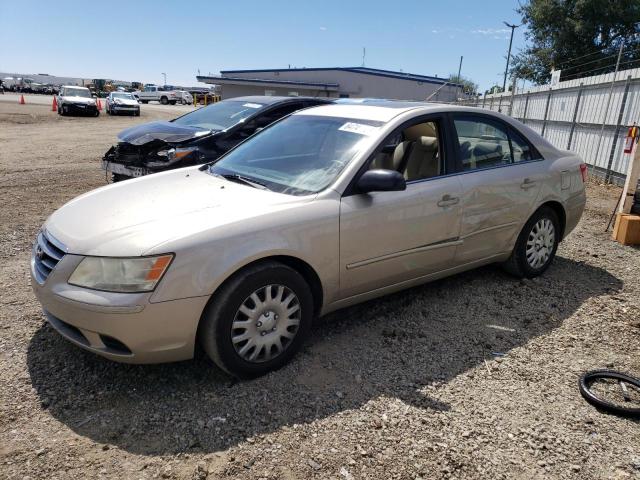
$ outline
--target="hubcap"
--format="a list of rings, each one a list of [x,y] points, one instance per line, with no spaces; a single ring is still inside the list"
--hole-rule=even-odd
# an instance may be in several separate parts
[[[552,221],[547,218],[541,218],[534,226],[529,234],[526,246],[526,256],[528,264],[533,268],[537,269],[542,267],[549,259],[553,251],[555,243],[555,229]]]
[[[254,363],[262,363],[273,359],[282,354],[288,347],[297,334],[301,317],[301,309],[298,297],[289,289],[282,285],[268,285],[258,289],[245,299],[237,311],[232,324],[231,339],[235,350],[244,360]]]

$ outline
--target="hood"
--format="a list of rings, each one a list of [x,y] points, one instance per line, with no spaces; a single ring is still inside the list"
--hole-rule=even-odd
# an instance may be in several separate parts
[[[124,130],[118,134],[118,140],[135,145],[142,145],[150,142],[154,140],[160,140],[171,143],[175,143],[182,142],[210,134],[212,130],[184,125],[178,125],[174,123],[166,121],[157,121],[136,126]]]
[[[65,95],[65,96],[60,97],[66,101],[71,102],[78,103],[93,104],[97,101],[95,100],[97,99],[78,96],[69,96]]]
[[[94,190],[72,200],[53,213],[43,227],[67,247],[68,252],[74,254],[104,256],[137,256],[152,253],[155,246],[216,228],[220,228],[290,208],[310,201],[315,197],[298,197],[266,191],[235,183],[213,176],[194,167],[189,167],[116,183]]]
[[[125,99],[119,98],[117,99],[113,99],[113,103],[117,105],[119,104],[123,105],[136,106],[138,105],[138,101],[134,99]]]

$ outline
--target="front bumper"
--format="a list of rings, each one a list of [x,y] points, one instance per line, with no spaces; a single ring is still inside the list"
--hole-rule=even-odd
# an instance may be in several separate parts
[[[132,167],[126,166],[122,164],[103,160],[102,163],[102,169],[108,172],[131,177],[135,178],[154,173],[154,171],[144,167]]]
[[[135,113],[140,111],[140,106],[138,105],[123,105],[113,104],[111,105],[110,106],[110,110],[114,113]]]
[[[149,302],[153,293],[127,294],[96,291],[70,285],[66,281],[83,257],[76,255],[66,254],[42,284],[36,278],[32,261],[31,281],[35,295],[43,307],[47,320],[55,330],[68,340],[80,347],[112,360],[128,363],[158,363],[185,360],[193,357],[197,329],[200,317],[208,301],[208,297],[195,297],[156,303]]]
[[[70,113],[83,114],[87,114],[94,115],[98,111],[96,105],[86,104],[64,103],[58,108],[65,107]]]

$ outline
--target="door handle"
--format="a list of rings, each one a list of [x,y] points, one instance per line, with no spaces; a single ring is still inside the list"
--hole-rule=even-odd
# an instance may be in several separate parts
[[[448,194],[445,194],[440,201],[437,202],[437,205],[441,207],[445,207],[454,205],[459,203],[459,199],[458,197],[454,197]]]
[[[525,178],[523,182],[520,186],[521,188],[526,190],[535,186],[536,182],[535,181],[528,178]]]

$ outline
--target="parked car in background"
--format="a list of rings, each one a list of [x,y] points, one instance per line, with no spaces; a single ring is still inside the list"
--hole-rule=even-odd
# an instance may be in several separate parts
[[[103,169],[112,174],[113,181],[117,181],[190,165],[201,164],[213,160],[253,134],[257,130],[297,110],[330,102],[326,99],[299,97],[285,97],[254,96],[250,97],[240,97],[216,103],[194,111],[170,121],[161,121],[135,126],[121,132],[118,136],[118,144],[110,148],[103,158]]]
[[[154,85],[147,85],[137,94],[142,103],[147,103],[150,101],[157,101],[164,105],[169,104],[174,105],[181,100],[182,96],[177,90],[166,89],[162,87]]]
[[[265,128],[216,161],[104,187],[71,201],[48,217],[34,247],[31,271],[33,288],[53,328],[76,345],[113,360],[134,363],[174,361],[192,358],[198,343],[220,368],[239,377],[257,376],[286,364],[301,346],[315,316],[479,266],[499,262],[513,275],[530,278],[542,274],[550,266],[559,243],[576,227],[585,207],[586,166],[576,154],[557,149],[527,126],[497,112],[435,104],[381,101],[357,105],[323,105],[298,111]]]
[[[179,103],[183,104],[184,105],[188,105],[193,103],[193,99],[192,95],[188,92],[183,90],[176,91],[179,93]]]
[[[89,89],[85,87],[73,86],[62,86],[57,96],[57,110],[59,115],[66,115],[75,113],[84,115],[99,116],[100,112],[97,107],[96,99],[92,95]]]
[[[105,110],[108,115],[115,115],[124,113],[136,116],[140,116],[140,106],[139,101],[131,94],[126,92],[119,91],[115,92],[112,92],[107,96]]]

